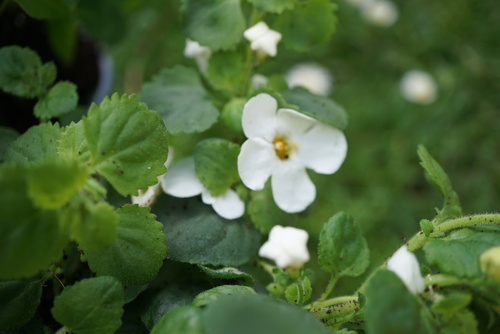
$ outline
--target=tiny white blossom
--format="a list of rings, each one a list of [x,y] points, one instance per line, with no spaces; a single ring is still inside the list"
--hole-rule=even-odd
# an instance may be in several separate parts
[[[187,39],[186,44],[184,51],[184,56],[187,58],[191,58],[195,60],[199,69],[201,73],[206,73],[208,65],[208,61],[211,55],[211,51],[209,47],[201,46],[198,42]]]
[[[390,1],[382,0],[377,0],[366,3],[362,7],[362,13],[366,20],[376,25],[388,27],[394,24],[398,18],[399,14],[398,9],[394,3]]]
[[[308,89],[312,93],[319,95],[325,96],[330,93],[332,85],[332,77],[326,68],[314,64],[306,63],[302,64],[299,64],[293,67],[286,75],[286,80],[290,88],[299,86]]]
[[[263,189],[267,180],[271,177],[271,186],[274,200],[279,208],[286,212],[293,213],[302,211],[313,202],[316,196],[316,189],[306,172],[307,167],[321,174],[333,174],[339,169],[345,158],[347,151],[347,143],[343,132],[332,126],[321,123],[310,117],[290,109],[278,109],[277,101],[270,95],[262,93],[250,99],[244,106],[242,118],[242,125],[244,133],[248,139],[243,143],[238,159],[238,171],[242,181],[247,187],[253,190],[259,190]]]
[[[307,247],[308,233],[304,230],[299,229],[292,227],[284,227],[277,225],[270,230],[268,241],[262,245],[259,251],[259,256],[268,258],[275,261],[276,265],[281,268],[293,267],[294,268],[300,268],[305,262],[309,261],[309,255]]]
[[[233,189],[229,189],[221,196],[212,196],[207,188],[199,181],[196,173],[194,159],[190,157],[181,160],[173,165],[161,179],[161,185],[164,192],[172,196],[180,198],[186,198],[196,196],[201,194],[202,200],[205,204],[211,205],[216,213],[222,217],[229,220],[235,219],[241,217],[245,211],[244,203]]]
[[[387,264],[387,269],[394,272],[404,283],[408,289],[410,291],[414,294],[417,294],[423,292],[425,287],[424,282],[416,256],[408,250],[406,246],[402,246],[397,250],[389,260]]]
[[[277,53],[277,45],[283,36],[278,32],[270,29],[266,23],[261,21],[256,24],[250,28],[244,31],[244,37],[251,42],[251,49],[264,54],[275,57]]]
[[[422,71],[417,70],[413,70],[406,73],[403,77],[400,84],[400,91],[404,98],[411,102],[422,104],[429,104],[435,101],[437,96],[437,89],[436,84],[433,78],[427,73]]]
[[[255,89],[266,87],[269,81],[267,77],[261,74],[254,74],[251,79],[251,87]]]

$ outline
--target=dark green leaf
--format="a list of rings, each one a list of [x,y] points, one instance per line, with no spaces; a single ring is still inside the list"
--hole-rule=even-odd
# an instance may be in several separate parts
[[[252,276],[239,270],[239,269],[232,267],[226,267],[219,269],[213,269],[202,265],[198,265],[199,268],[209,276],[216,279],[236,281],[238,285],[252,286],[255,284]]]
[[[60,116],[76,108],[78,101],[77,87],[73,83],[66,81],[60,81],[49,90],[48,94],[42,97],[34,107],[34,112],[35,116],[43,120],[46,120],[51,118]]]
[[[64,0],[15,0],[23,9],[27,14],[35,18],[40,19],[56,19],[68,17],[72,14],[72,1]]]
[[[103,42],[109,45],[118,42],[126,33],[126,19],[120,7],[122,6],[122,0],[108,0],[104,1],[98,0],[85,0],[78,2],[78,14],[86,29],[94,38]]]
[[[42,279],[37,280],[33,279],[32,280],[18,281],[10,281],[0,282],[0,330],[15,330],[26,324],[34,315],[39,305],[42,292],[42,287],[46,281]]]
[[[62,64],[68,66],[72,65],[76,51],[78,34],[77,29],[77,22],[71,18],[65,18],[59,19],[57,20],[47,20],[47,33],[48,41],[52,50]]]
[[[247,286],[231,285],[222,285],[203,292],[197,295],[192,302],[192,305],[199,307],[206,306],[211,303],[225,296],[233,295],[252,294],[257,294],[253,288]]]
[[[261,11],[276,13],[280,13],[284,11],[286,9],[291,10],[294,6],[296,1],[294,0],[250,0],[250,1],[255,7],[257,9]]]
[[[19,133],[15,130],[11,128],[0,126],[0,162],[3,162],[5,158],[6,153],[10,144],[16,140],[19,136]]]
[[[151,331],[151,334],[203,334],[202,312],[199,308],[191,306],[181,306],[169,312],[161,318]]]
[[[241,94],[242,84],[245,79],[245,64],[240,54],[234,51],[227,51],[225,52],[219,52],[212,55],[208,63],[207,78],[210,84],[215,88],[231,96],[237,95]]]

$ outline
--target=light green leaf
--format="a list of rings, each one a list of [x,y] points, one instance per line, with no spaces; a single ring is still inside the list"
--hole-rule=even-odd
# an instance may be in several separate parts
[[[440,334],[478,334],[478,323],[475,317],[474,313],[468,310],[461,310],[463,311],[448,315],[443,315],[441,319],[442,325],[442,330]]]
[[[156,112],[148,109],[146,105],[137,101],[134,95],[122,95],[115,94],[110,98],[105,98],[100,105],[92,105],[87,116],[83,120],[84,132],[90,152],[92,167],[112,184],[118,192],[124,196],[138,194],[138,189],[145,189],[149,186],[157,183],[157,177],[167,171],[164,166],[168,153],[168,134],[160,117]]]
[[[347,125],[347,115],[342,107],[338,105],[329,98],[315,95],[303,88],[298,87],[281,93],[281,94],[288,104],[294,105],[290,108],[298,110],[293,106],[297,106],[299,111],[321,122],[335,127],[341,130],[345,129]]]
[[[361,231],[349,214],[341,212],[332,217],[323,227],[320,234],[318,249],[318,260],[320,265],[323,270],[328,271],[335,275],[346,276],[358,276],[364,273],[369,263],[369,252],[366,241]]]
[[[257,294],[253,288],[247,286],[231,285],[221,285],[203,292],[197,295],[192,302],[192,305],[199,307],[205,306],[225,296],[234,295],[240,295]]]
[[[296,3],[295,7],[293,11],[286,11],[277,17],[273,29],[279,31],[283,36],[283,43],[289,48],[301,52],[309,51],[311,46],[328,42],[330,38],[334,33],[337,20],[335,13],[337,6],[329,0],[309,0]]]
[[[213,269],[202,265],[198,265],[199,268],[209,276],[216,279],[221,280],[228,280],[235,281],[239,285],[252,286],[255,284],[252,276],[239,270],[239,269],[232,267],[226,267],[219,269]]]
[[[246,24],[240,5],[240,0],[184,0],[184,7],[183,5],[184,14],[185,30],[189,38],[198,42],[202,45],[207,46],[214,51],[222,49],[227,50],[237,43],[242,39]]]
[[[32,279],[33,280],[15,281],[8,281],[0,282],[0,331],[14,330],[19,328],[26,324],[34,315],[39,305],[42,292],[42,287],[46,281],[42,279],[38,280]]]
[[[67,160],[76,159],[80,160],[82,163],[90,165],[90,160],[91,158],[84,132],[83,124],[82,120],[77,123],[73,122],[69,125],[64,128],[58,141],[57,152],[60,157]]]
[[[12,143],[6,153],[5,162],[24,164],[57,157],[57,140],[60,138],[61,130],[58,124],[44,123],[30,128]]]
[[[160,196],[153,210],[158,216],[158,220],[164,224],[164,231],[167,237],[167,241],[169,256],[172,260],[194,264],[230,266],[240,265],[249,261],[251,257],[256,255],[261,243],[261,237],[259,233],[247,225],[247,221],[243,219],[228,221],[223,219],[213,212],[210,207],[195,200],[176,199],[166,196]]]
[[[432,305],[432,311],[436,313],[445,314],[450,314],[458,312],[466,307],[471,302],[472,296],[469,294],[456,292],[445,296],[441,299],[436,302]]]
[[[71,15],[74,8],[72,8],[73,1],[65,0],[15,0],[23,9],[27,14],[35,18],[40,19],[54,19],[63,18],[67,17]]]
[[[235,51],[228,51],[224,52],[219,52],[212,55],[209,60],[207,72],[207,79],[212,86],[230,96],[241,95],[245,78],[245,64],[241,55],[241,54]]]
[[[257,9],[261,11],[269,12],[274,13],[281,13],[286,9],[291,10],[294,6],[296,1],[294,0],[250,0],[250,1],[255,7]]]
[[[69,81],[60,81],[49,90],[48,94],[42,97],[34,107],[34,112],[35,116],[43,120],[45,120],[62,115],[75,109],[78,102],[77,86]]]
[[[229,188],[235,183],[239,181],[239,176],[237,168],[237,160],[240,149],[239,145],[229,141],[220,139],[209,139],[199,143],[196,147],[194,152],[195,170],[202,184],[210,191],[213,196],[223,196]]]
[[[219,114],[218,110],[212,104],[199,78],[197,73],[194,69],[178,66],[171,69],[163,69],[159,74],[154,77],[152,81],[143,85],[142,90],[139,96],[140,100],[144,102],[152,109],[157,111],[163,119],[167,128],[172,134],[183,133],[197,133],[208,129],[216,122]]]
[[[70,330],[80,334],[108,334],[113,333],[120,327],[124,303],[123,288],[119,281],[111,277],[97,277],[95,278],[85,279],[65,288],[60,295],[55,298],[54,302],[54,306],[51,311],[55,319]]]
[[[155,220],[155,215],[149,213],[150,208],[134,205],[125,205],[116,211],[119,218],[118,222],[116,239],[113,245],[103,250],[95,250],[83,248],[84,252],[82,256],[82,261],[88,261],[90,269],[100,275],[108,275],[113,276],[120,280],[124,285],[141,285],[151,282],[156,276],[166,256],[165,236],[161,231],[162,225]]]
[[[227,103],[224,107],[221,114],[221,119],[224,124],[230,129],[239,135],[243,135],[242,120],[242,114],[244,106],[248,99],[242,98],[234,98]]]
[[[191,306],[182,306],[172,310],[161,318],[151,331],[151,334],[203,334],[202,312],[199,308]]]
[[[19,133],[15,130],[11,128],[2,126],[0,126],[0,162],[3,162],[7,151],[9,146],[13,142],[19,137]]]
[[[54,81],[56,77],[56,69],[53,63],[42,64],[41,60],[37,53],[29,48],[24,48],[17,46],[7,46],[0,48],[0,89],[7,93],[26,98],[32,98],[42,96],[48,88]]]
[[[304,303],[311,298],[312,290],[310,279],[306,277],[303,279],[286,287],[285,296],[288,302],[300,305]]]

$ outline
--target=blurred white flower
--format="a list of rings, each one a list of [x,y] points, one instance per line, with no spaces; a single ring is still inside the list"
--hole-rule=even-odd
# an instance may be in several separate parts
[[[253,190],[263,189],[267,180],[271,177],[271,185],[274,200],[279,208],[286,212],[293,213],[302,211],[315,200],[316,189],[306,172],[307,167],[321,174],[333,174],[339,169],[345,158],[347,151],[347,143],[343,132],[329,125],[321,123],[310,117],[290,109],[278,109],[277,101],[270,95],[263,93],[250,99],[244,106],[242,118],[243,131],[248,139],[243,143],[238,159],[238,169],[242,182],[249,188]]]
[[[251,87],[255,89],[266,87],[268,83],[268,78],[265,76],[261,74],[254,74],[251,79]]]
[[[375,1],[373,0],[345,0],[349,3],[354,6],[361,7],[369,3]]]
[[[299,268],[310,259],[307,247],[308,235],[307,231],[291,227],[284,227],[277,225],[270,230],[268,241],[262,245],[259,251],[259,256],[268,258],[275,261],[276,265],[281,268],[293,267],[294,268]]]
[[[302,64],[299,64],[293,67],[286,75],[286,80],[290,88],[299,86],[308,89],[312,93],[319,95],[325,96],[329,94],[332,86],[332,78],[327,69],[315,64],[306,63]]]
[[[410,291],[414,294],[420,293],[424,291],[424,282],[416,256],[408,250],[406,246],[402,246],[397,250],[389,260],[387,264],[387,269],[394,272],[404,283],[408,289]]]
[[[195,60],[199,69],[201,73],[205,74],[208,66],[208,61],[211,55],[211,51],[209,47],[201,46],[198,42],[187,39],[186,44],[184,51],[184,57],[191,58]]]
[[[362,13],[366,20],[372,23],[380,26],[384,26],[388,27],[395,23],[398,18],[399,14],[398,9],[393,2],[384,0],[377,0],[366,3],[362,7]]]
[[[164,192],[172,196],[180,198],[186,198],[196,196],[201,194],[203,202],[212,206],[216,213],[222,217],[229,220],[238,218],[242,216],[245,210],[244,203],[239,197],[237,193],[232,189],[228,189],[224,195],[220,196],[212,196],[207,188],[205,188],[196,175],[194,159],[191,156],[181,160],[174,164],[161,178],[161,185]]]
[[[400,90],[403,97],[409,101],[421,104],[429,104],[435,101],[437,96],[437,87],[435,82],[433,78],[427,73],[422,71],[417,70],[413,70],[406,73],[403,77],[400,84]]]
[[[261,21],[256,24],[250,28],[244,31],[244,37],[251,42],[251,49],[261,53],[266,54],[270,56],[276,56],[277,52],[277,45],[283,36],[278,32],[270,29],[266,23]]]

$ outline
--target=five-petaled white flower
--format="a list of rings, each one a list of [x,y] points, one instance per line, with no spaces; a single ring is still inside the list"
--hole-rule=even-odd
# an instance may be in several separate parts
[[[299,86],[308,89],[312,93],[319,95],[325,96],[329,94],[332,86],[332,78],[327,69],[316,64],[309,63],[299,64],[293,67],[286,75],[286,80],[290,88]]]
[[[418,261],[415,255],[409,251],[406,246],[402,246],[397,250],[389,260],[387,264],[387,269],[394,272],[404,283],[410,292],[414,294],[420,293],[424,291],[424,281],[420,269]]]
[[[164,192],[172,196],[180,198],[186,198],[196,196],[201,194],[203,202],[212,206],[216,213],[222,217],[229,220],[238,218],[242,216],[245,210],[244,203],[239,197],[237,193],[232,189],[228,189],[224,195],[220,196],[212,196],[207,188],[199,181],[196,173],[194,160],[191,156],[181,160],[173,165],[161,178],[161,185]]]
[[[261,21],[256,24],[250,28],[244,31],[244,37],[251,42],[251,49],[261,53],[266,54],[270,56],[276,56],[277,52],[277,45],[283,36],[278,32],[270,29],[265,22]]]
[[[437,94],[437,89],[436,84],[432,77],[428,73],[421,71],[417,70],[413,70],[406,73],[403,77],[401,81],[400,86],[401,93],[405,99],[409,101],[421,104],[429,104],[435,101]]]
[[[362,13],[366,20],[376,25],[388,27],[394,24],[398,18],[399,14],[398,9],[395,4],[390,1],[382,0],[377,0],[368,2],[362,6]]]
[[[264,188],[267,179],[271,178],[271,186],[274,199],[279,208],[286,212],[293,213],[302,211],[313,202],[316,196],[316,189],[306,172],[307,167],[320,174],[332,174],[339,169],[345,158],[347,151],[347,144],[344,134],[339,130],[291,109],[278,109],[277,101],[270,95],[263,93],[252,98],[245,104],[242,117],[242,126],[247,139],[243,144],[238,159],[238,169],[242,182],[249,188],[253,190],[260,190]]]
[[[201,73],[205,74],[208,66],[208,61],[211,55],[211,51],[209,47],[201,46],[198,42],[187,39],[186,44],[184,51],[184,57],[191,58],[195,60],[199,69]]]
[[[292,227],[284,227],[277,225],[270,230],[268,241],[262,245],[259,251],[259,256],[268,258],[275,261],[277,266],[281,268],[293,267],[294,268],[300,268],[305,262],[309,261],[309,255],[307,247],[308,233],[304,230],[299,229]]]

